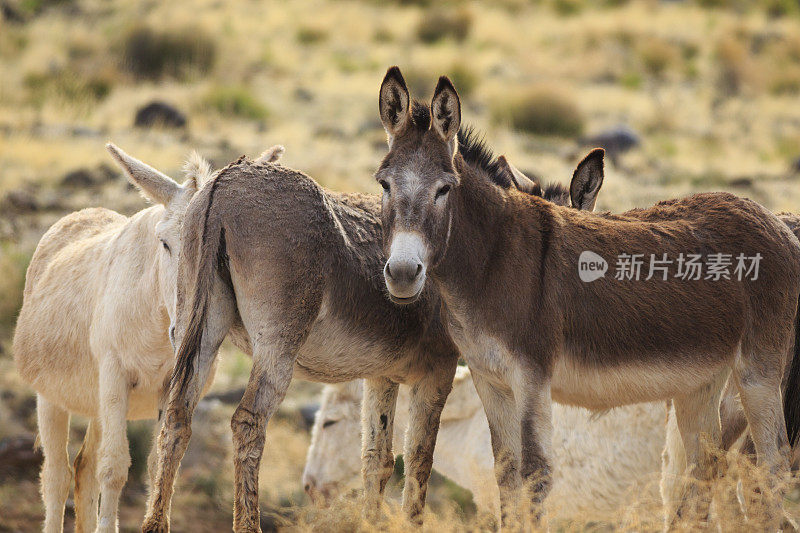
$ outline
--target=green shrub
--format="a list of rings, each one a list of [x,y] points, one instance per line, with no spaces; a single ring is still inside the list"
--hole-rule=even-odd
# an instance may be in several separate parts
[[[638,52],[644,70],[650,75],[656,77],[662,77],[670,67],[679,61],[680,53],[676,47],[663,39],[651,38],[640,44]]]
[[[584,119],[576,103],[561,91],[551,88],[539,87],[511,96],[508,100],[500,102],[493,107],[492,113],[495,121],[508,124],[517,130],[538,135],[548,135],[564,137],[575,137],[583,133]]]
[[[427,68],[411,67],[403,70],[404,78],[413,97],[426,101],[431,98],[439,76],[446,75],[450,78],[459,94],[462,98],[470,96],[480,82],[479,75],[466,63],[457,62],[448,68]]]
[[[458,41],[463,41],[469,34],[472,24],[472,13],[466,8],[460,8],[456,9],[435,9],[427,12],[423,12],[422,17],[417,27],[417,35],[420,40],[426,43],[433,43],[446,38],[452,38]]]
[[[559,15],[566,16],[574,15],[580,12],[585,6],[583,0],[553,0],[552,6]]]
[[[0,243],[0,270],[3,274],[0,278],[0,341],[9,336],[14,326],[22,301],[26,270],[30,259],[30,255],[19,250],[8,243]]]
[[[460,96],[469,97],[477,87],[480,81],[480,76],[470,66],[465,63],[456,63],[447,71],[447,75],[453,83]]]
[[[56,72],[40,73],[28,73],[24,79],[24,86],[28,92],[29,100],[36,105],[40,105],[48,96],[53,95],[69,103],[78,103],[82,101],[98,101],[104,99],[110,92],[114,82],[110,75],[101,73],[86,75],[82,75],[70,69],[64,69]]]
[[[222,114],[247,119],[262,120],[268,117],[268,109],[260,102],[255,97],[245,86],[223,86],[211,89],[206,96],[204,101],[206,105]]]
[[[328,37],[328,33],[326,29],[320,27],[308,26],[303,26],[298,29],[296,35],[297,41],[303,44],[314,44],[326,40]]]
[[[170,77],[182,79],[195,72],[204,74],[211,69],[216,57],[216,43],[212,37],[198,28],[190,27],[168,30],[158,30],[143,26],[139,26],[129,31],[122,40],[122,64],[124,68],[138,78],[151,79]]]

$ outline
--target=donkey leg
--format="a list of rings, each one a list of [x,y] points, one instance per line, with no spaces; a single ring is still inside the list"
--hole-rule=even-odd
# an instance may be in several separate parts
[[[260,532],[260,514],[258,500],[258,489],[259,467],[265,443],[267,423],[282,401],[291,382],[296,355],[303,340],[278,338],[273,342],[258,341],[254,346],[254,360],[250,378],[240,403],[231,419],[231,427],[233,432],[235,489],[233,530],[237,532]],[[254,338],[265,338],[261,334]]]
[[[666,440],[664,449],[662,453],[662,468],[660,484],[660,492],[666,511],[666,516],[671,518],[675,513],[681,497],[682,483],[686,474],[687,463],[686,456],[680,431],[677,422],[673,403],[669,400],[666,427]]]
[[[409,413],[409,426],[406,434],[404,460],[405,466],[405,480],[403,496],[403,508],[410,521],[421,525],[428,483],[433,461],[433,454],[439,427],[441,413],[451,389],[458,359],[454,356],[451,361],[442,361],[443,365],[417,382],[411,390]]]
[[[686,469],[682,480],[676,481],[680,489],[673,492],[680,495],[667,516],[670,527],[676,527],[679,522],[691,526],[698,520],[707,520],[711,497],[710,481],[720,474],[722,459],[720,452],[722,433],[719,411],[720,401],[730,371],[726,370],[719,374],[709,383],[690,393],[673,399],[675,418],[682,440],[685,457]]]
[[[101,496],[98,528],[98,532],[115,532],[117,528],[117,513],[119,497],[126,482],[131,461],[127,437],[127,418],[129,383],[124,373],[113,358],[108,357],[101,363],[100,372],[99,402],[100,408],[99,418],[102,436],[99,452],[97,473],[101,491]]]
[[[519,494],[521,486],[520,466],[522,453],[521,449],[522,443],[520,430],[521,426],[520,414],[516,407],[512,390],[507,387],[501,387],[478,372],[472,371],[472,378],[479,396],[482,402],[489,426],[494,460],[495,474],[499,488],[500,498],[501,524],[503,528],[520,526],[519,507]]]
[[[366,379],[362,404],[362,475],[364,486],[364,510],[368,519],[373,519],[381,503],[386,483],[393,473],[394,463],[394,456],[392,448],[394,419],[399,385],[386,378]]]
[[[45,533],[59,533],[63,530],[64,510],[72,479],[72,474],[67,450],[69,429],[69,413],[46,399],[41,395],[37,395],[37,407],[38,429],[44,456],[44,461],[41,473],[41,489],[45,507],[45,521],[43,529]]]
[[[75,505],[75,533],[90,533],[95,531],[98,514],[98,503],[100,488],[97,477],[97,459],[101,440],[100,421],[95,419],[90,421],[82,446],[74,461],[75,477],[74,499]]]
[[[215,294],[209,309],[207,322],[203,330],[201,343],[196,359],[196,365],[185,388],[170,387],[167,406],[162,415],[162,421],[157,443],[157,458],[154,478],[148,503],[148,508],[142,527],[143,533],[169,532],[169,515],[172,495],[179,465],[188,445],[191,434],[191,418],[205,384],[212,369],[216,353],[234,321],[235,313],[235,305],[232,292],[218,282],[215,287]]]
[[[745,499],[760,492],[760,497],[753,501],[748,501],[748,516],[758,516],[763,522],[764,530],[774,531],[779,527],[782,516],[781,510],[783,494],[786,487],[786,476],[789,471],[789,460],[790,452],[783,413],[780,391],[780,376],[766,375],[760,370],[736,367],[734,371],[734,377],[748,422],[757,457],[757,464],[767,470],[768,475],[761,478],[758,489],[745,491]]]
[[[534,530],[544,529],[544,501],[552,485],[552,404],[549,381],[545,381],[539,370],[522,373],[525,378],[515,385],[515,394],[521,422],[521,473],[529,520]]]

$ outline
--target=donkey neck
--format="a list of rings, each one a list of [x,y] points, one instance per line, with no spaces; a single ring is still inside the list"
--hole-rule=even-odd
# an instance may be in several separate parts
[[[125,291],[127,300],[124,306],[145,324],[152,324],[163,336],[163,323],[168,320],[165,306],[161,296],[161,282],[158,272],[158,254],[162,253],[155,229],[164,212],[163,206],[154,206],[134,214],[122,228],[113,243],[109,248],[110,257],[109,268],[114,278],[124,280],[127,285]],[[153,311],[154,305],[159,310],[155,314]]]
[[[507,191],[496,185],[478,171],[464,164],[458,157],[456,163],[462,182],[453,192],[453,207],[449,242],[441,262],[430,272],[449,308],[457,317],[462,314],[463,306],[475,309],[499,284],[504,292],[513,290],[513,283],[520,278],[520,267],[527,270],[521,278],[536,277],[542,269],[548,251],[554,219],[550,204],[542,199],[512,190]]]

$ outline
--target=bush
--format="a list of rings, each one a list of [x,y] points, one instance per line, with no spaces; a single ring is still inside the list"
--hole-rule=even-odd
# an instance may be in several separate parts
[[[122,41],[122,64],[127,71],[140,78],[157,79],[165,77],[184,78],[193,72],[204,73],[210,70],[216,58],[216,44],[213,38],[198,28],[187,28],[163,31],[141,26],[130,30]]]
[[[431,98],[439,76],[446,75],[450,78],[459,94],[462,98],[470,96],[478,85],[480,80],[478,74],[467,64],[458,62],[447,68],[420,68],[410,67],[402,72],[413,97],[426,101]]]
[[[670,67],[678,62],[680,54],[676,47],[663,39],[651,38],[642,43],[639,47],[639,54],[644,70],[650,75],[659,78],[663,76]]]
[[[716,86],[719,93],[727,97],[738,95],[750,79],[752,67],[748,54],[748,50],[739,40],[732,37],[724,37],[717,45],[715,53],[718,69]]]
[[[14,326],[22,301],[26,270],[31,256],[20,251],[8,243],[0,243],[0,272],[4,273],[0,279],[0,341],[9,336]]]
[[[420,40],[426,43],[433,43],[449,37],[461,42],[468,36],[472,23],[472,14],[467,8],[460,8],[455,10],[448,10],[438,9],[423,13],[422,18],[417,27],[417,35]]]
[[[30,73],[24,77],[24,84],[32,103],[39,105],[52,94],[71,104],[78,103],[82,101],[98,101],[104,99],[110,92],[114,82],[109,73],[102,73],[86,75],[81,75],[68,69],[64,69],[57,72],[47,73]]]
[[[543,87],[539,87],[518,94],[494,106],[493,111],[493,116],[496,121],[509,124],[517,130],[538,135],[548,135],[564,137],[575,137],[580,135],[584,128],[584,119],[576,103],[559,90]]]
[[[308,26],[298,28],[296,36],[299,43],[306,44],[314,44],[326,40],[328,36],[328,32],[324,28]]]
[[[562,16],[568,16],[577,14],[585,7],[583,0],[554,0],[552,5],[557,13]]]
[[[241,118],[260,120],[267,118],[269,112],[264,105],[256,99],[246,87],[240,86],[225,86],[212,89],[206,96],[205,100],[205,104],[224,115],[235,116]]]

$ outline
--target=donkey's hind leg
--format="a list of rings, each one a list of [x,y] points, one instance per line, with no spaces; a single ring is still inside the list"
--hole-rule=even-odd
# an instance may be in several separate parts
[[[381,503],[385,486],[394,471],[394,456],[392,448],[394,422],[398,389],[398,384],[386,378],[366,379],[362,404],[362,475],[364,486],[364,509],[368,520],[373,518]]]
[[[91,533],[95,531],[98,513],[98,502],[100,489],[97,477],[97,458],[101,440],[100,423],[96,419],[90,421],[82,446],[74,461],[75,477],[74,499],[75,503],[75,533]]]
[[[63,531],[64,510],[72,479],[72,472],[67,451],[70,417],[68,412],[47,400],[41,395],[37,395],[37,407],[38,429],[44,456],[44,461],[41,473],[41,487],[45,508],[45,514],[44,533],[59,533]]]
[[[748,517],[756,517],[766,530],[776,531],[782,518],[781,508],[786,479],[777,476],[786,475],[789,471],[789,458],[790,452],[786,431],[780,392],[780,376],[737,365],[734,370],[734,379],[739,391],[743,407],[750,427],[750,431],[757,455],[757,464],[765,469],[767,475],[761,477],[758,489],[744,490]],[[751,480],[743,479],[746,488]]]
[[[440,423],[441,413],[451,389],[456,368],[458,355],[454,353],[450,360],[442,359],[438,368],[424,377],[412,386],[409,409],[409,425],[406,435],[404,459],[405,467],[405,482],[403,494],[403,508],[408,518],[414,523],[421,524],[428,482],[433,462],[433,454]]]
[[[710,481],[719,475],[721,457],[719,450],[722,434],[719,412],[720,401],[729,373],[727,369],[718,374],[711,382],[690,393],[673,399],[675,418],[683,446],[686,468],[683,479],[662,481],[662,489],[671,483],[675,483],[675,489],[663,491],[667,522],[670,528],[681,526],[697,527],[696,520],[707,520],[711,499]],[[662,476],[671,473],[662,471]]]

